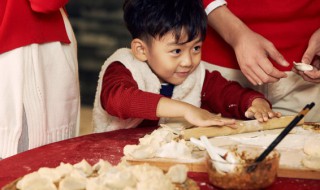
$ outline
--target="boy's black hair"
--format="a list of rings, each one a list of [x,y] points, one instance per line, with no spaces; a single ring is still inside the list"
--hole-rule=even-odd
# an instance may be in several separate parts
[[[178,43],[180,38],[182,29],[184,29],[189,39],[184,43],[192,41],[199,36],[202,41],[205,39],[206,32],[207,18],[203,5],[202,0],[125,0],[123,7],[124,13],[124,20],[128,29],[131,34],[132,38],[139,38],[145,41],[149,42],[150,37],[156,38],[157,37],[161,38],[168,32],[172,31]]]

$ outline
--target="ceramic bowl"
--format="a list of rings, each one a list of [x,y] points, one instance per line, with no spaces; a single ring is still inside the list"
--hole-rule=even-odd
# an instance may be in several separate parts
[[[210,183],[215,186],[220,188],[227,189],[259,189],[264,188],[272,184],[277,176],[277,172],[279,165],[280,155],[278,151],[274,150],[270,152],[266,159],[258,163],[253,162],[264,150],[264,148],[254,146],[236,145],[231,146],[227,146],[222,147],[239,155],[242,163],[230,163],[213,160],[207,156],[207,170],[209,178]],[[222,167],[234,167],[233,171],[229,172],[223,172],[218,169]]]

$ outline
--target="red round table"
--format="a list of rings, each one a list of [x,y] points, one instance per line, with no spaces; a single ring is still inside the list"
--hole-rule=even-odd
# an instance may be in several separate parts
[[[26,174],[37,170],[41,167],[57,167],[62,162],[74,164],[81,161],[82,159],[86,159],[91,164],[97,163],[100,158],[108,161],[112,164],[117,165],[123,155],[123,147],[128,144],[137,144],[139,138],[143,137],[144,135],[153,131],[156,127],[150,127],[148,128],[143,128],[127,129],[110,132],[86,135],[50,144],[33,149],[16,155],[2,160],[0,160],[0,189],[6,184]],[[320,190],[320,180],[299,179],[291,178],[280,178],[278,177],[273,185],[267,188],[268,190],[279,189],[302,190]],[[193,179],[198,183],[202,190],[218,189],[209,184],[207,174],[203,173],[189,172],[188,176]]]

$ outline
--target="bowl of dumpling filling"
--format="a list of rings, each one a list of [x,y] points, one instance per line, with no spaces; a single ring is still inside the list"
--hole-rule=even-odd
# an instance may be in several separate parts
[[[267,187],[271,185],[274,181],[277,175],[277,171],[279,166],[280,154],[277,150],[271,151],[265,159],[260,162],[254,162],[265,149],[261,147],[248,145],[230,145],[228,146],[222,146],[221,148],[225,149],[226,153],[220,156],[221,158],[217,159],[213,159],[208,156],[206,160],[207,166],[207,170],[210,183],[214,186],[225,189],[259,189]]]

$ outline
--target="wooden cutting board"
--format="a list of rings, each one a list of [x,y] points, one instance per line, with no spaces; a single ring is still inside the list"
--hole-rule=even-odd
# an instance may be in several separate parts
[[[189,171],[196,172],[206,172],[206,166],[204,158],[193,161],[183,161],[174,159],[164,158],[141,159],[135,159],[123,157],[130,163],[133,164],[139,164],[147,162],[148,163],[152,165],[154,165],[163,169],[164,170],[166,170],[171,166],[175,164],[184,164],[188,166],[189,170]],[[297,167],[291,168],[287,166],[281,166],[280,164],[280,167],[278,171],[278,176],[281,177],[295,178],[310,179],[319,179],[320,181],[320,170],[315,171],[315,170],[308,169],[304,167]],[[319,125],[318,123],[318,128],[314,128],[314,132],[315,134],[319,133]],[[276,129],[274,130],[270,130],[270,132],[272,132],[278,130],[280,131],[282,129]],[[297,155],[294,151],[293,157],[297,157],[296,155]],[[310,130],[303,127],[301,127],[301,129]],[[199,136],[199,134],[203,135],[202,130],[201,133],[197,133]],[[290,118],[286,120],[290,122]],[[245,133],[248,134],[253,134],[251,133]]]
[[[189,169],[189,171],[194,172],[207,172],[207,168],[204,160],[197,162],[190,162],[178,161],[174,159],[155,158],[151,159],[144,159],[138,160],[140,159],[136,159],[124,158],[131,164],[137,165],[136,164],[148,163],[151,165],[156,166],[166,171],[173,165],[178,164],[185,164]],[[277,175],[280,177],[294,178],[309,179],[319,179],[320,181],[320,171],[317,171],[305,169],[280,168],[279,167]]]

